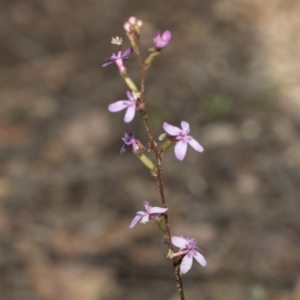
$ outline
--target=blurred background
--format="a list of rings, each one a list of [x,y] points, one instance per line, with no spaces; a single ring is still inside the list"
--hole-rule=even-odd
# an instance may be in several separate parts
[[[123,32],[122,23],[133,15],[144,21],[141,44],[145,56],[152,45],[152,38],[157,29],[172,31],[172,40],[148,71],[146,94],[149,104],[149,113],[155,136],[161,134],[163,121],[179,126],[181,119],[190,122],[191,133],[206,149],[201,155],[190,148],[184,162],[176,161],[172,148],[165,156],[163,173],[173,235],[182,235],[196,238],[208,261],[206,269],[195,263],[191,271],[183,277],[187,300],[300,300],[300,135],[300,3],[296,0],[209,0],[130,1],[104,0],[2,0],[0,4],[0,294],[0,300],[33,300],[178,299],[171,262],[166,259],[167,250],[155,224],[138,225],[130,231],[127,227],[137,211],[143,209],[142,201],[147,200],[154,205],[160,205],[156,183],[149,173],[130,152],[119,157],[123,133],[133,131],[143,143],[147,143],[145,131],[139,116],[130,125],[123,122],[124,112],[112,114],[107,111],[108,104],[120,99],[126,99],[126,88],[115,66],[101,67],[103,60],[117,50],[110,42],[112,36],[124,36],[124,49],[129,45]],[[136,82],[139,78],[136,59],[133,54],[127,62],[129,73]]]

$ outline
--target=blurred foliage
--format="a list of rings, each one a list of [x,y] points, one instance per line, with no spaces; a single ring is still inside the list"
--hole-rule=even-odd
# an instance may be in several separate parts
[[[251,293],[250,300],[266,300],[268,299],[266,293],[265,289],[261,286],[257,285],[257,286],[252,287]]]
[[[30,109],[28,106],[19,104],[11,109],[10,114],[11,119],[13,123],[26,123],[30,120],[31,116],[30,113]]]
[[[230,113],[232,110],[232,102],[229,98],[224,95],[214,95],[211,100],[209,100],[206,104],[205,108],[208,114],[212,117],[218,119],[224,118],[228,117]]]
[[[163,115],[161,110],[151,107],[147,109],[149,110],[148,111],[149,121],[154,131],[159,131],[163,132],[162,125],[163,119]]]

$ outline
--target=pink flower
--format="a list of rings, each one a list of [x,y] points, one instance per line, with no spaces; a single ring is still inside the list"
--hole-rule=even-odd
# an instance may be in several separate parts
[[[133,228],[138,222],[145,224],[150,220],[157,221],[159,220],[159,215],[157,214],[165,213],[168,209],[169,208],[157,207],[151,207],[147,201],[145,201],[143,202],[146,210],[146,212],[140,211],[138,211],[136,215],[129,225],[129,228]]]
[[[179,252],[174,254],[173,257],[184,255],[180,265],[180,272],[183,274],[187,273],[191,268],[192,267],[193,259],[194,258],[196,259],[198,263],[205,267],[207,263],[204,257],[199,251],[200,250],[196,245],[196,241],[197,240],[188,238],[173,236],[171,239],[173,245],[179,248]]]
[[[121,154],[125,153],[126,149],[131,146],[133,151],[137,151],[138,149],[142,147],[141,143],[137,138],[136,140],[135,136],[133,132],[129,133],[125,133],[123,138],[122,139],[124,143],[124,144],[121,149],[120,154]]]
[[[124,61],[128,59],[130,54],[134,51],[133,50],[131,47],[122,53],[120,50],[116,56],[114,53],[113,53],[111,57],[105,59],[105,63],[101,66],[104,67],[105,67],[113,63],[116,63],[120,71],[123,71],[125,68],[123,62]]]
[[[171,39],[172,34],[171,33],[168,29],[167,31],[163,32],[162,36],[159,31],[156,32],[153,38],[153,42],[157,50],[160,50],[166,47],[169,43]]]
[[[135,115],[136,109],[139,104],[138,99],[138,97],[136,93],[132,93],[128,91],[127,92],[127,98],[128,96],[129,100],[120,100],[111,104],[108,106],[108,110],[111,112],[117,112],[122,110],[127,109],[124,118],[124,122],[128,123],[132,121]]]
[[[197,151],[203,153],[204,149],[192,136],[188,135],[190,131],[189,123],[182,121],[181,124],[182,129],[164,122],[163,127],[166,132],[175,140],[176,144],[174,149],[176,158],[181,161],[183,160],[186,154],[187,150],[187,146],[188,144],[192,147]]]

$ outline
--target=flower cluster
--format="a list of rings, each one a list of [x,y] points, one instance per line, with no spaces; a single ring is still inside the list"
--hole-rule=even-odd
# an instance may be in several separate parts
[[[135,136],[134,132],[125,133],[122,139],[124,143],[119,154],[123,154],[129,148],[150,171],[152,175],[156,178],[162,193],[161,180],[161,164],[162,154],[170,147],[175,144],[174,150],[176,158],[181,161],[185,158],[187,151],[188,145],[198,152],[203,152],[204,150],[197,140],[190,135],[190,126],[188,122],[184,121],[181,122],[181,128],[171,125],[164,121],[162,126],[165,132],[162,136],[168,139],[159,149],[149,128],[145,97],[144,94],[145,75],[147,70],[154,60],[157,55],[170,43],[172,36],[171,31],[167,30],[162,33],[158,30],[153,37],[153,47],[149,49],[150,53],[142,65],[139,39],[143,22],[132,16],[124,23],[123,27],[131,45],[126,51],[122,52],[122,47],[123,41],[121,37],[113,37],[111,43],[118,46],[118,52],[105,60],[102,66],[105,67],[115,63],[128,88],[126,94],[128,99],[114,102],[108,105],[108,110],[113,113],[125,110],[124,123],[130,123],[134,119],[137,111],[141,112],[149,137],[150,150],[154,150],[156,159],[156,165],[145,153],[146,148],[142,144]],[[162,200],[163,207],[151,206],[148,201],[144,201],[145,211],[138,211],[128,227],[132,228],[139,223],[145,224],[151,221],[157,223],[162,234],[167,238],[170,249],[172,244],[180,249],[177,253],[169,252],[168,257],[173,258],[178,256],[180,264],[180,271],[183,275],[188,272],[192,266],[194,257],[201,266],[206,266],[207,262],[197,246],[195,239],[173,236],[172,239],[168,226],[167,215],[168,209],[163,195]],[[128,59],[133,51],[139,56],[139,63],[142,75],[140,89],[129,76],[124,62]]]

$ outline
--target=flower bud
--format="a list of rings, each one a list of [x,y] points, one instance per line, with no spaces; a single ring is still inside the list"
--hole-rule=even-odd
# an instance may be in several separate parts
[[[174,141],[169,139],[161,146],[161,151],[164,152],[170,148],[174,143]]]
[[[133,26],[135,26],[137,22],[137,18],[133,16],[129,18],[128,22]]]
[[[154,164],[149,157],[147,157],[144,153],[140,153],[134,152],[138,157],[143,164],[153,173],[155,174],[157,171],[157,170]]]
[[[149,50],[154,52],[151,52],[149,56],[147,57],[144,64],[146,69],[147,68],[152,64],[152,63],[155,57],[161,53],[154,48],[153,48]]]
[[[131,25],[128,21],[126,22],[125,22],[123,26],[124,30],[128,33],[131,33],[132,29],[131,31]]]
[[[124,77],[123,77],[126,83],[130,90],[134,92],[138,92],[138,88],[137,87],[130,77],[126,76]]]

